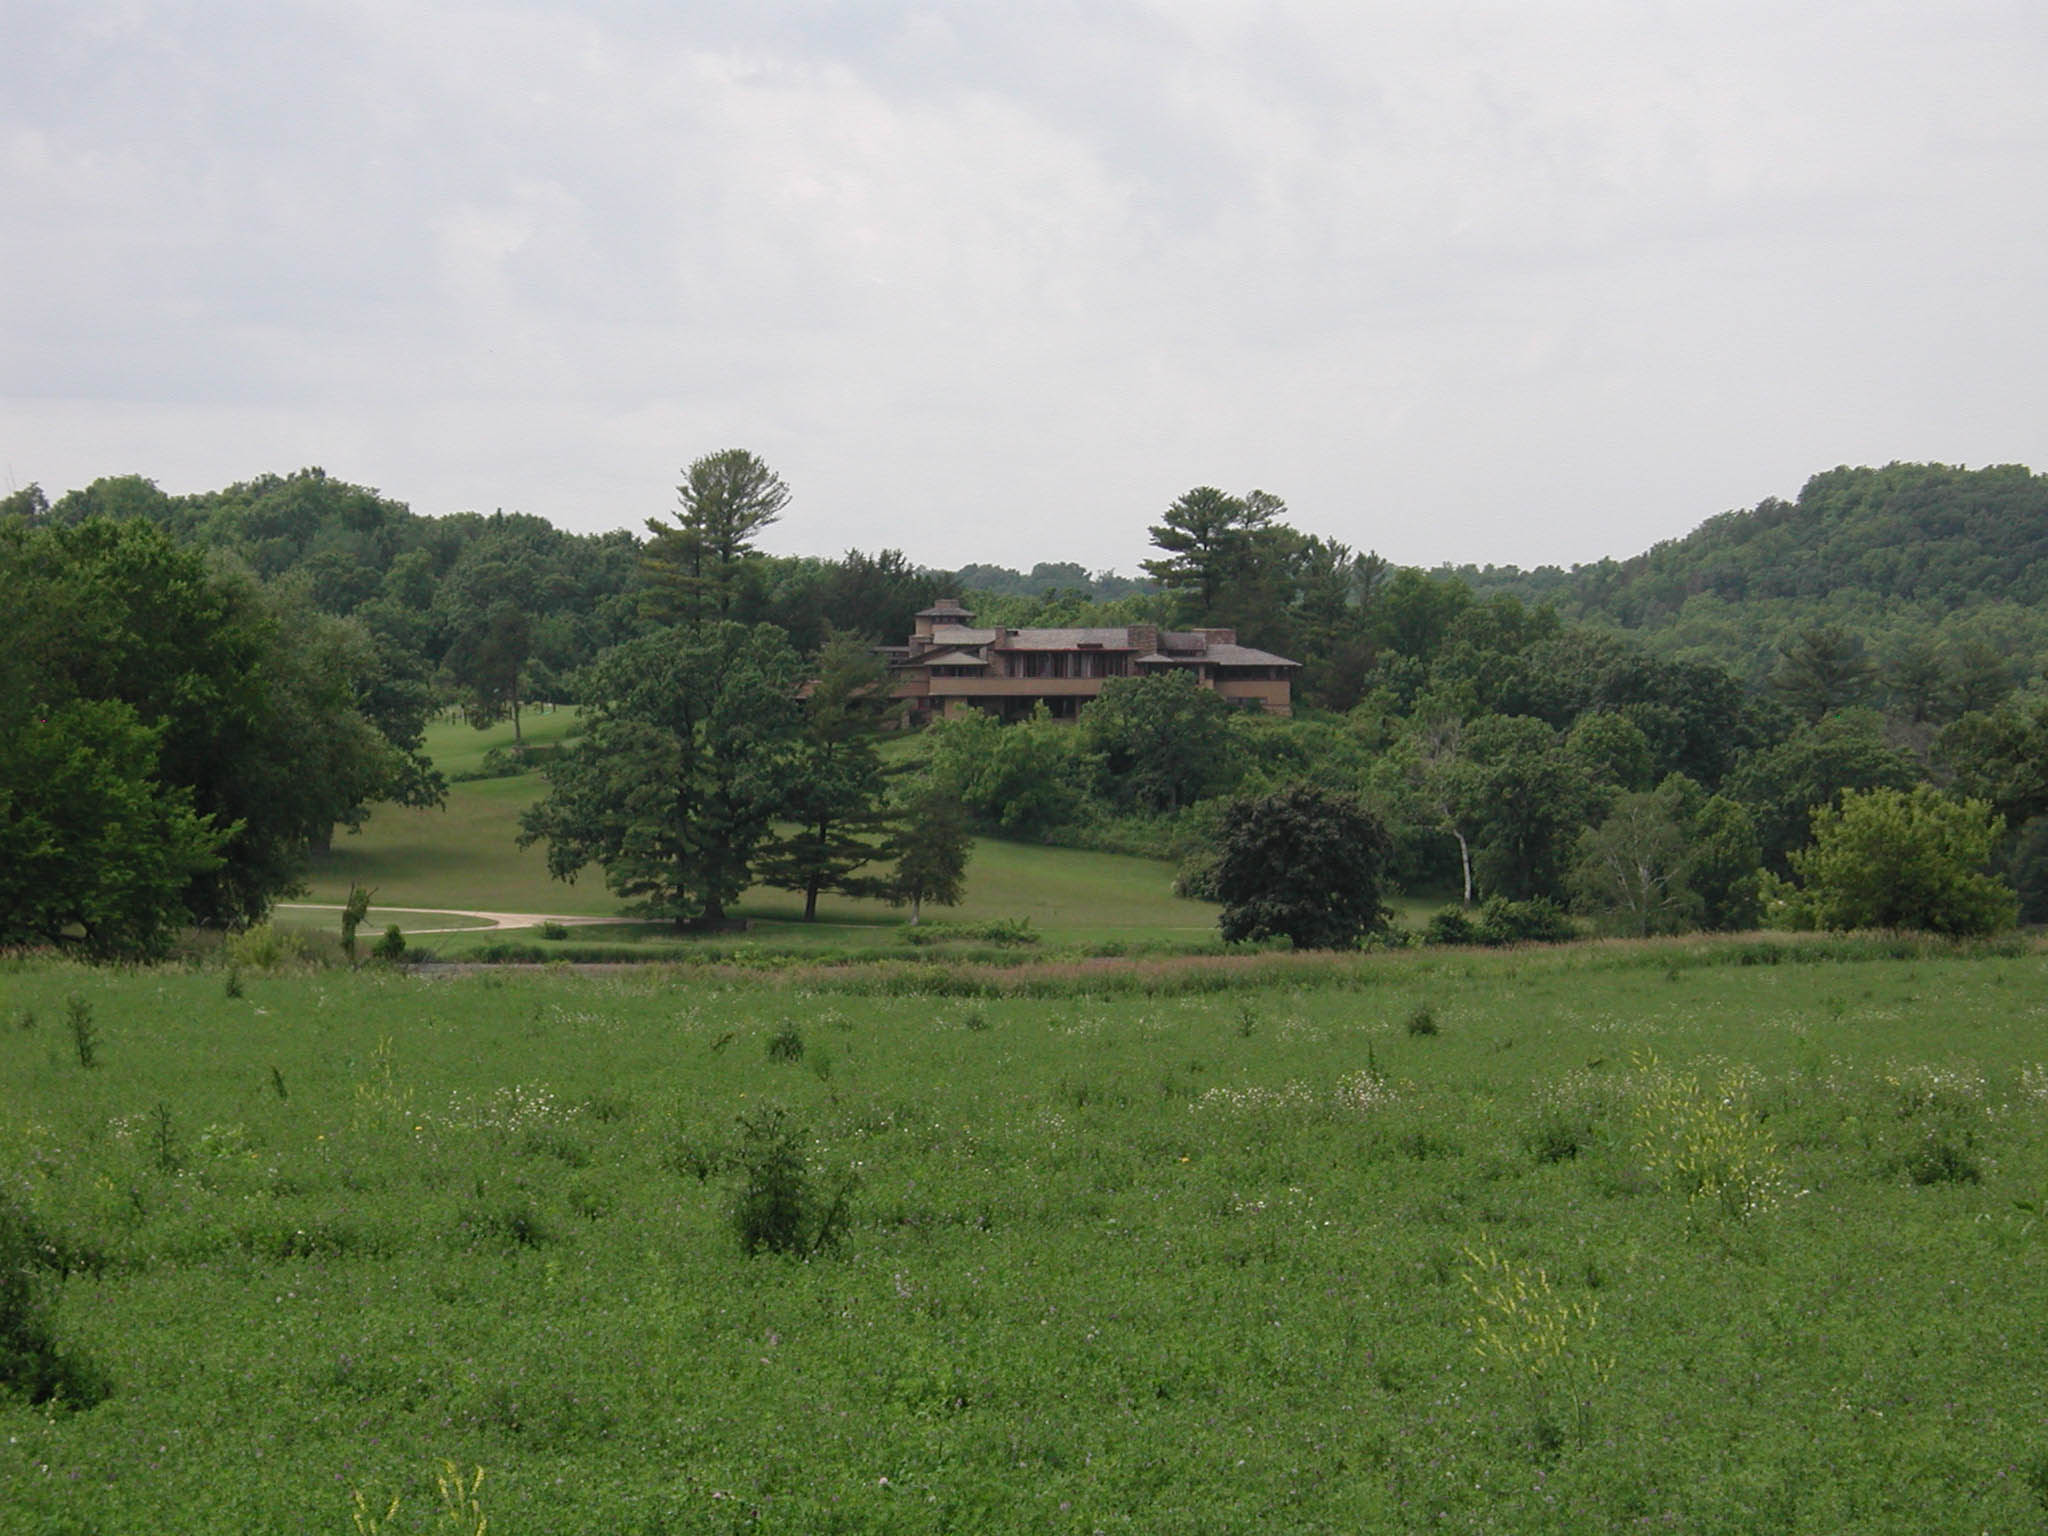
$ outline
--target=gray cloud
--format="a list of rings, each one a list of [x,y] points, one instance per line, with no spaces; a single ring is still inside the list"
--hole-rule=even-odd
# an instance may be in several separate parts
[[[314,461],[436,511],[507,506],[593,529],[663,514],[689,457],[741,443],[776,463],[797,493],[774,546],[819,553],[891,543],[932,564],[1070,558],[1131,569],[1160,508],[1196,482],[1280,492],[1301,525],[1409,560],[1569,561],[1631,552],[1843,460],[2048,461],[2039,403],[2048,126],[2037,86],[2048,45],[2033,6],[1251,3],[626,5],[54,5],[16,0],[0,70],[0,473],[55,489],[130,470],[187,490]]]

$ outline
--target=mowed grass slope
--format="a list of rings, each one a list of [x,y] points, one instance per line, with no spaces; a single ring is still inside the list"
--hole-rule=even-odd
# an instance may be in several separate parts
[[[112,1373],[115,1395],[82,1414],[0,1404],[0,1532],[350,1532],[355,1492],[387,1532],[441,1529],[432,1475],[443,1459],[486,1470],[477,1498],[494,1531],[1407,1531],[2020,1532],[2048,1525],[2048,970],[2041,955],[1702,967],[1703,946],[1655,945],[1512,955],[1406,953],[1351,961],[1341,984],[1187,995],[972,1000],[680,980],[673,972],[245,975],[231,998],[220,974],[14,965],[0,977],[0,1181],[70,1257],[55,1316],[62,1336]],[[731,1223],[742,1115],[784,1106],[816,1182],[856,1177],[844,1245],[809,1261],[742,1254]],[[64,1020],[71,999],[92,1011],[99,1064],[82,1069]]]
[[[572,884],[549,878],[543,845],[520,851],[515,842],[520,813],[546,791],[538,773],[521,777],[451,783],[445,811],[379,806],[359,834],[337,833],[332,851],[315,861],[307,902],[337,904],[346,899],[351,882],[376,891],[368,933],[393,920],[410,931],[425,931],[431,924],[394,908],[435,908],[593,916],[619,916],[623,905],[605,886],[601,868],[588,866]],[[1049,934],[1127,939],[1181,939],[1214,936],[1216,907],[1173,895],[1171,865],[1144,859],[980,839],[968,866],[965,901],[957,908],[926,908],[929,919],[972,923],[1020,918]],[[848,928],[900,927],[908,915],[879,902],[821,898],[818,924],[803,925],[801,897],[758,887],[737,904],[736,915],[754,920],[758,937],[845,944]],[[509,724],[479,732],[466,725],[439,723],[429,728],[429,752],[447,772],[474,767],[490,747],[510,744]],[[564,740],[574,716],[566,711],[526,717],[525,738],[542,745]]]

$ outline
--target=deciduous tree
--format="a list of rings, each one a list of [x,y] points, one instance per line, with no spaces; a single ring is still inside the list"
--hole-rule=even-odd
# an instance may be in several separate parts
[[[76,699],[48,709],[19,694],[0,702],[0,946],[72,944],[97,958],[147,958],[161,954],[186,916],[184,897],[190,882],[217,867],[227,835],[194,813],[190,788],[163,784],[157,777],[159,732],[142,724],[129,704]]]
[[[1791,855],[1792,868],[1801,883],[1800,899],[1818,925],[1830,929],[1880,928],[1911,929],[1958,935],[1989,934],[2013,925],[2016,902],[2012,888],[1983,871],[2002,832],[2001,819],[1986,801],[1958,801],[1922,784],[1907,792],[1886,788],[1844,794],[1839,805],[1821,808],[1814,816],[1812,845]]]
[[[1229,770],[1230,708],[1213,690],[1203,688],[1189,672],[1178,670],[1149,676],[1106,680],[1098,698],[1081,710],[1080,746],[1093,760],[1102,797],[1120,808],[1162,813],[1186,806],[1220,788]]]
[[[1285,936],[1299,949],[1348,947],[1385,926],[1388,915],[1382,901],[1382,877],[1392,847],[1384,826],[1357,798],[1300,784],[1268,795],[1234,800],[1224,812],[1214,887],[1224,905],[1219,927],[1226,942]]]
[[[244,577],[210,566],[198,552],[178,548],[153,522],[137,519],[0,523],[0,627],[10,638],[4,669],[14,679],[5,691],[50,713],[74,701],[123,703],[156,741],[152,779],[159,787],[188,791],[190,811],[225,836],[216,859],[192,873],[182,896],[189,915],[202,924],[233,925],[254,921],[299,884],[309,845],[400,778],[404,758],[365,715],[366,671],[375,664],[369,638],[350,622],[294,608]],[[110,751],[118,732],[98,732]]]

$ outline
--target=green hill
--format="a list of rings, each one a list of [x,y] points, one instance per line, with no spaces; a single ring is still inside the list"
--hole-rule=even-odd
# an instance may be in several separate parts
[[[1780,639],[1803,628],[1836,623],[1858,634],[1884,659],[1921,646],[1952,653],[1974,646],[1994,651],[2018,682],[2039,674],[2048,657],[2048,477],[2014,464],[1972,470],[1946,465],[1893,463],[1880,469],[1841,467],[1812,477],[1792,502],[1774,498],[1711,518],[1685,538],[1660,543],[1641,555],[1570,568],[1465,567],[1456,572],[1482,594],[1505,592],[1553,606],[1567,618],[1640,633],[1655,652],[1721,659],[1755,682],[1770,669]]]

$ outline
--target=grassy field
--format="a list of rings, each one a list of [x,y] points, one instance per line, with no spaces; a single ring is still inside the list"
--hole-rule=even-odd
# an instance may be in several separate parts
[[[1261,985],[1213,964],[1150,972],[1152,992],[1109,997],[1081,978],[1042,997],[978,998],[689,977],[658,967],[608,975],[94,971],[38,961],[0,967],[0,1189],[47,1238],[58,1336],[112,1380],[112,1395],[84,1412],[0,1402],[0,1532],[429,1532],[495,1532],[906,1531],[2016,1532],[2048,1529],[2048,964],[2038,951],[1858,960],[1873,949],[1808,941],[1776,965],[1756,946],[1687,944],[1266,961]],[[842,1242],[808,1260],[741,1251],[735,1201],[775,1161],[766,1105],[783,1109],[809,1193],[847,1192]],[[485,1471],[464,1524],[443,1512],[433,1475],[444,1460]]]
[[[539,775],[452,783],[445,811],[379,807],[359,835],[337,834],[332,852],[316,861],[307,903],[336,904],[346,899],[351,882],[374,889],[377,901],[364,932],[373,934],[393,920],[410,934],[442,926],[394,908],[448,908],[572,916],[617,916],[622,908],[593,866],[572,885],[548,877],[544,849],[515,847],[518,814],[546,790]],[[1197,941],[1215,936],[1216,907],[1173,895],[1171,866],[1148,859],[983,840],[976,844],[968,871],[966,900],[957,908],[929,910],[931,919],[970,924],[1022,919],[1048,936],[1095,941]],[[736,907],[760,942],[828,946],[886,941],[908,919],[883,903],[824,897],[815,925],[801,922],[801,897],[759,887]],[[445,771],[460,772],[480,766],[485,750],[511,742],[509,724],[482,733],[462,724],[437,724],[429,729],[428,751]],[[564,711],[526,719],[526,739],[544,745],[562,740],[574,717]],[[480,941],[449,937],[433,940],[437,952],[457,956]],[[331,928],[334,915],[285,912],[285,921]]]

